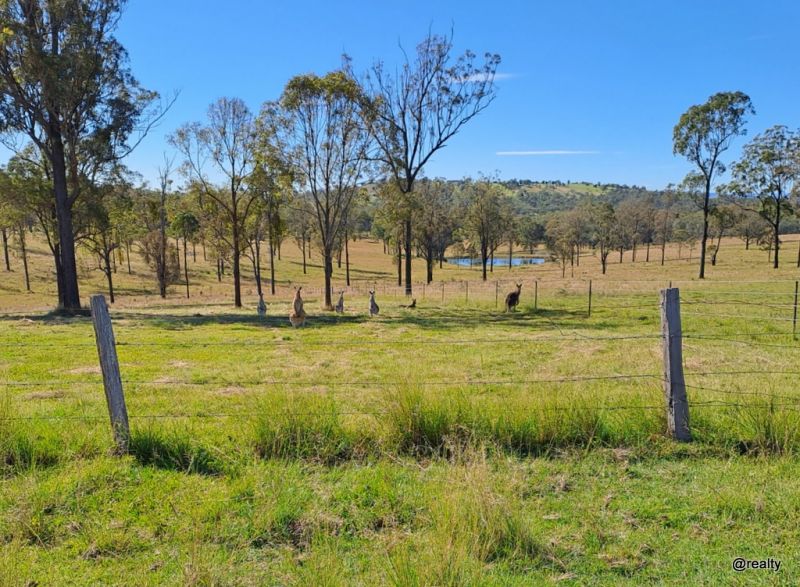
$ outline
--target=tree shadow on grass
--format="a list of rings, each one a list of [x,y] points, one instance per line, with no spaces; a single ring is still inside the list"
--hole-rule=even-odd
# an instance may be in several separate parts
[[[502,311],[479,308],[462,308],[453,309],[431,309],[401,310],[401,314],[388,316],[383,320],[403,325],[409,325],[424,329],[444,331],[494,326],[536,330],[554,330],[554,320],[562,327],[566,329],[577,327],[584,329],[594,329],[603,327],[586,321],[586,312],[573,310],[528,310],[506,313]]]

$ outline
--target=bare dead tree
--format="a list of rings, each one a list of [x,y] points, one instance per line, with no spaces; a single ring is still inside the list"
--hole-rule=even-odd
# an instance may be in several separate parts
[[[476,55],[470,50],[453,59],[453,31],[448,36],[430,34],[417,45],[415,54],[411,57],[404,52],[404,61],[394,74],[389,73],[382,62],[375,63],[365,76],[363,93],[365,97],[362,112],[378,149],[377,157],[398,189],[402,198],[411,199],[415,182],[431,158],[472,119],[488,107],[496,96],[495,74],[500,61],[499,54],[485,53],[483,65],[476,65]],[[405,294],[411,297],[412,223],[413,206],[407,206],[409,213],[404,220],[405,245]]]

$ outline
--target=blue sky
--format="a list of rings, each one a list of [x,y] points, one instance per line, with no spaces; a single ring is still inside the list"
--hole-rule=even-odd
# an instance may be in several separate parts
[[[570,1],[566,0],[490,2],[454,1],[339,1],[267,2],[252,0],[131,0],[124,15],[117,35],[128,49],[134,73],[144,86],[166,94],[180,89],[180,96],[169,115],[128,160],[129,166],[151,180],[167,146],[165,136],[183,122],[203,120],[207,106],[219,96],[241,96],[255,112],[263,101],[277,98],[289,77],[299,73],[335,70],[344,51],[352,56],[357,71],[379,58],[391,64],[400,59],[399,42],[409,49],[429,31],[442,32],[454,27],[456,49],[502,54],[498,97],[491,107],[450,142],[427,167],[426,175],[452,178],[497,172],[503,178],[614,182],[659,188],[683,178],[690,165],[672,155],[672,128],[683,111],[718,91],[740,90],[750,94],[757,112],[748,126],[749,137],[777,123],[800,127],[800,80],[796,39],[800,15],[800,3],[789,1]],[[501,155],[497,153],[534,151],[559,154]],[[744,141],[740,139],[725,160],[733,160]]]

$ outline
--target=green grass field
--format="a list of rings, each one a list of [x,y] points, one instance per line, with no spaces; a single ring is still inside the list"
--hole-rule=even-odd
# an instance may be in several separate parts
[[[49,261],[40,243],[33,243],[34,293],[22,293],[19,263],[13,273],[0,273],[0,538],[0,585],[442,585],[797,584],[800,580],[800,367],[800,343],[792,337],[797,239],[788,236],[781,270],[767,266],[767,253],[727,240],[706,282],[696,281],[696,255],[671,246],[663,268],[654,249],[647,264],[642,250],[601,276],[597,259],[587,254],[565,281],[556,265],[496,270],[485,285],[476,270],[443,267],[429,286],[416,285],[417,310],[404,310],[391,259],[376,242],[360,241],[352,245],[354,286],[347,291],[344,316],[319,311],[320,270],[316,254],[304,277],[297,249],[288,243],[276,268],[279,286],[264,321],[256,316],[254,286],[245,270],[245,309],[233,309],[230,276],[217,284],[212,262],[191,263],[192,299],[176,284],[165,302],[154,296],[155,282],[135,257],[131,276],[120,262],[113,318],[132,432],[130,455],[115,457],[90,319],[53,316]],[[694,443],[679,445],[665,438],[658,290],[671,282],[681,289],[686,375]],[[305,285],[309,325],[292,330],[287,318],[293,284]],[[781,559],[781,571],[732,571],[734,557]],[[497,307],[514,280],[523,282],[521,308],[511,315]],[[84,258],[83,296],[104,290],[101,277]],[[371,320],[366,313],[368,287],[375,287],[382,314]],[[593,289],[592,316],[587,317],[589,278]]]

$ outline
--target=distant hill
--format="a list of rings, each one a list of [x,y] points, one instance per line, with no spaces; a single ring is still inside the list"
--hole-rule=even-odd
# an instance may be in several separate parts
[[[534,214],[541,214],[570,209],[586,201],[599,202],[607,202],[615,205],[624,200],[643,197],[652,197],[657,203],[663,192],[649,190],[640,186],[578,182],[546,181],[536,182],[528,180],[511,180],[502,182],[505,187],[516,196],[521,209]]]

